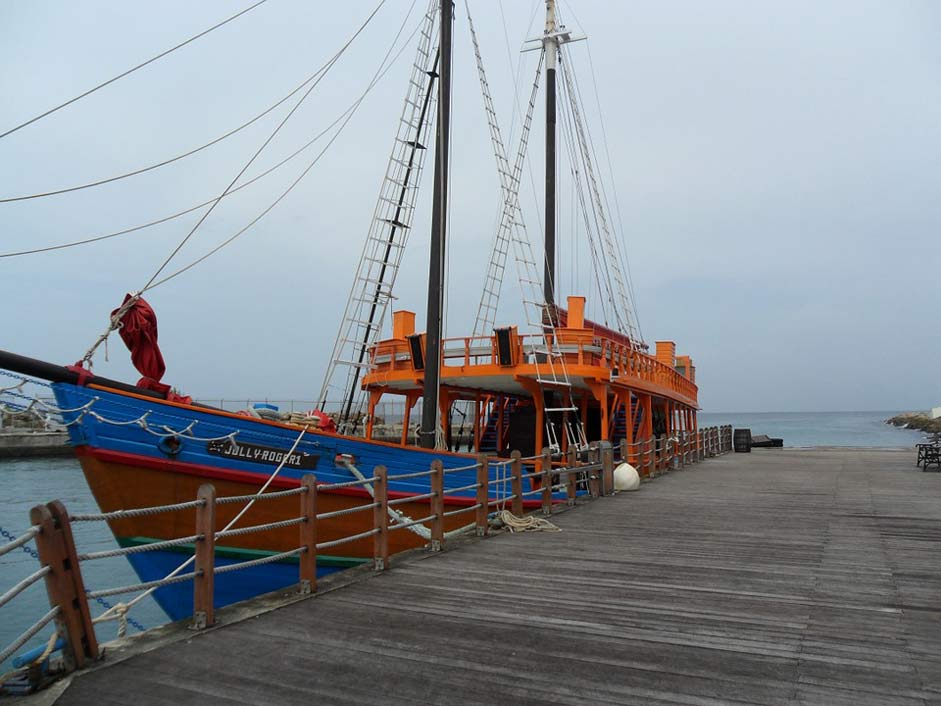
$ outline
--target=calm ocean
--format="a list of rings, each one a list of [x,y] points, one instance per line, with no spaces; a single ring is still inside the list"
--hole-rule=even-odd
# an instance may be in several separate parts
[[[784,438],[785,447],[834,446],[887,447],[911,447],[923,438],[922,433],[886,426],[883,421],[894,412],[827,412],[823,413],[769,413],[739,414],[705,413],[700,415],[700,426],[726,424],[750,428],[752,433]],[[0,472],[5,490],[0,499],[0,529],[17,536],[29,527],[28,510],[37,503],[60,498],[72,513],[90,513],[98,511],[76,460],[69,458],[0,460]],[[2,609],[0,624],[0,648],[4,647],[48,609],[44,585],[39,582]],[[86,586],[89,590],[136,583],[138,579],[125,559],[113,558],[90,562],[82,566]],[[0,593],[37,569],[37,561],[20,549],[0,558]],[[72,527],[80,553],[115,547],[115,543],[104,523],[77,523]],[[154,627],[166,621],[164,614],[152,600],[148,599],[135,607],[131,616],[146,628]],[[116,623],[110,623],[99,629],[103,642],[115,635]],[[43,644],[49,635],[47,630],[27,646]],[[93,605],[93,615],[102,613],[105,606]],[[113,602],[127,596],[120,596],[108,600]],[[133,634],[136,628],[129,626],[129,634]],[[0,665],[0,673],[10,665]]]
[[[699,418],[700,427],[730,424],[737,428],[749,428],[753,434],[763,434],[773,438],[783,438],[785,447],[847,446],[854,447],[912,447],[924,438],[924,434],[917,431],[898,428],[884,424],[885,420],[899,413],[890,411],[872,412],[774,412],[752,413],[700,413]]]

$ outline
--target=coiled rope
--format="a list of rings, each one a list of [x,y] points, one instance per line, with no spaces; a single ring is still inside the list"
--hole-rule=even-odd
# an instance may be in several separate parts
[[[500,513],[499,518],[511,533],[543,531],[554,532],[560,532],[563,530],[546,519],[535,516],[518,517],[508,510],[504,510]]]

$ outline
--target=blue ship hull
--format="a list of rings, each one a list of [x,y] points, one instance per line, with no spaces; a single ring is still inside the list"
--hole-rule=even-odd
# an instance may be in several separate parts
[[[477,501],[474,489],[446,490],[476,484],[475,456],[409,447],[310,430],[301,435],[300,428],[240,415],[94,387],[88,388],[61,382],[52,386],[86,477],[103,511],[193,500],[199,484],[209,482],[228,489],[228,494],[256,493],[283,461],[283,466],[269,489],[297,487],[304,474],[314,473],[319,484],[357,480],[346,464],[353,464],[364,476],[371,476],[376,465],[385,465],[392,476],[428,470],[432,461],[439,458],[446,469],[460,469],[446,475],[445,500],[447,505],[468,507]],[[217,576],[215,604],[219,607],[298,583],[297,562],[268,564]],[[114,522],[112,528],[119,542],[126,545],[147,538],[170,539],[192,531],[171,522],[155,525],[153,517]],[[250,552],[277,553],[297,547],[297,527],[261,537],[231,549],[243,556],[235,558],[216,551],[220,566],[249,558]],[[181,552],[159,551],[128,556],[142,581],[163,578],[187,558]],[[158,602],[172,619],[179,619],[192,613],[192,581],[165,587],[156,592]],[[324,575],[372,557],[371,540],[341,546],[347,555],[325,563],[318,558],[318,575]],[[371,513],[359,512],[352,522],[370,523],[356,529],[349,517],[324,521],[320,536],[350,536],[372,526]],[[390,499],[430,493],[429,476],[388,481]],[[322,504],[345,507],[369,502],[367,492],[359,487],[321,493]],[[487,470],[491,480],[490,499],[497,500],[511,495],[508,465],[492,463]],[[404,531],[393,533],[396,551],[425,544],[421,538]],[[286,519],[296,512],[295,498],[280,517],[263,519]],[[450,519],[461,524],[474,521],[472,513]],[[259,523],[257,516],[243,520],[242,525]],[[424,508],[412,506],[412,513],[427,511],[427,498]],[[534,507],[541,503],[535,496],[525,506]],[[555,493],[553,500],[563,502],[564,494]],[[251,512],[265,511],[260,503]],[[524,492],[533,486],[524,482]]]

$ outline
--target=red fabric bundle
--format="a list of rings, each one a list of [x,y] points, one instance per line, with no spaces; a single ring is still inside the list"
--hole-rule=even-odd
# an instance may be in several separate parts
[[[138,298],[121,318],[120,336],[130,351],[133,365],[146,378],[159,382],[165,372],[166,367],[157,342],[158,335],[156,314],[145,300]],[[132,297],[128,293],[122,306]],[[114,317],[120,309],[111,312]]]

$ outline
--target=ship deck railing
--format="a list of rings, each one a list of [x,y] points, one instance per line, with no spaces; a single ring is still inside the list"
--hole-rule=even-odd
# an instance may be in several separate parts
[[[448,338],[442,341],[441,361],[443,370],[460,366],[465,374],[473,374],[476,367],[483,374],[491,374],[494,367],[515,373],[525,373],[519,367],[535,367],[541,364],[536,360],[540,356],[552,355],[568,368],[581,368],[579,375],[591,368],[602,368],[613,383],[627,386],[643,384],[652,385],[692,403],[697,400],[698,390],[695,382],[666,363],[635,346],[598,335],[585,339],[559,329],[555,334],[547,336],[540,334],[518,334],[511,338],[510,362],[505,358],[501,361],[497,338],[493,336],[475,336]],[[412,357],[405,342],[387,341],[377,344],[371,351],[371,374],[386,375],[391,372],[414,373]]]

